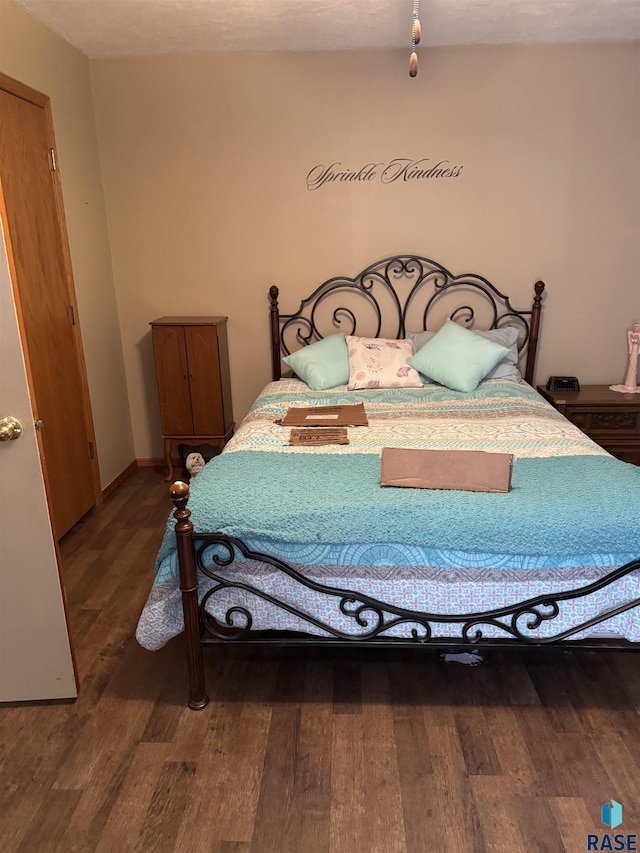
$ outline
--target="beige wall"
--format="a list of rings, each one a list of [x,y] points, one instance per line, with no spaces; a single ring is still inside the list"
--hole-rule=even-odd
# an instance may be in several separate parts
[[[583,382],[616,382],[624,378],[627,327],[640,316],[639,44],[442,48],[421,50],[419,77],[408,78],[406,51],[192,56],[96,60],[91,63],[95,105],[137,457],[160,455],[158,408],[148,324],[156,315],[173,314],[228,314],[234,411],[238,421],[269,376],[266,289],[275,282],[282,287],[282,310],[290,310],[318,283],[335,274],[354,274],[371,261],[398,252],[417,252],[437,260],[454,272],[477,272],[489,278],[521,308],[530,305],[533,281],[541,277],[548,285],[537,379],[542,382],[550,374],[577,374]],[[339,161],[351,168],[396,157],[447,159],[463,168],[458,178],[401,182],[337,183],[309,192],[304,178],[315,164]]]
[[[266,288],[279,283],[285,312],[327,276],[355,273],[374,259],[398,252],[420,252],[442,263],[453,272],[472,271],[485,275],[522,307],[529,305],[533,280],[548,282],[538,376],[577,373],[583,382],[616,382],[623,377],[626,356],[625,329],[640,316],[640,45],[634,44],[423,49],[417,79],[408,78],[406,51],[265,54],[89,60],[26,13],[14,0],[0,0],[0,70],[51,96],[103,486],[136,457],[160,456],[159,419],[148,322],[166,313],[228,314],[234,410],[238,421],[268,377]],[[349,169],[397,157],[447,159],[463,168],[458,178],[330,184],[309,192],[304,179],[314,165],[339,161]],[[94,126],[94,107],[98,129],[99,157]]]
[[[0,71],[50,96],[54,123],[75,283],[95,427],[102,486],[109,484],[134,459],[134,452],[120,332],[94,118],[88,59],[38,21],[12,0],[0,0]]]

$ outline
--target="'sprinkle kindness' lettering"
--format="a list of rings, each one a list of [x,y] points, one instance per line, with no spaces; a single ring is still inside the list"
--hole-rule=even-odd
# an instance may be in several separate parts
[[[386,163],[368,163],[357,169],[344,168],[341,162],[335,162],[327,166],[320,164],[315,165],[306,175],[306,185],[308,190],[316,190],[328,184],[350,182],[370,182],[376,180],[386,184],[398,181],[404,182],[435,178],[457,178],[463,169],[463,165],[452,165],[447,159],[432,163],[429,157],[413,160],[408,158],[396,158]]]

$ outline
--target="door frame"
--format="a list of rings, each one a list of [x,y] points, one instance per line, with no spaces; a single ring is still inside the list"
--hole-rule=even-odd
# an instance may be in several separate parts
[[[103,498],[100,481],[99,464],[84,352],[80,328],[80,320],[76,296],[64,206],[61,180],[59,171],[57,167],[51,171],[56,211],[56,218],[62,252],[65,282],[70,306],[75,313],[76,321],[73,327],[73,337],[81,380],[80,393],[87,441],[92,443],[94,451],[90,464],[94,501],[94,505],[102,504]],[[49,96],[42,93],[0,72],[0,89],[43,109],[47,133],[47,145],[53,151],[56,164],[58,159],[55,141],[53,118]],[[37,419],[38,402],[34,387],[25,333],[12,246],[2,194],[0,194],[0,216],[3,222],[11,282],[18,320],[19,331],[24,352],[28,386]],[[50,488],[41,433],[36,429],[38,448],[42,466],[50,518],[53,519]]]

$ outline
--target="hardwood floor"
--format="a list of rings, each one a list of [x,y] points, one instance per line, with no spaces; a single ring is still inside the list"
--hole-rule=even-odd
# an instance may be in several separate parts
[[[170,506],[162,473],[140,468],[101,505],[89,513],[62,541],[64,575],[80,680],[80,694],[76,703],[0,708],[0,850],[4,853],[189,851],[193,853],[387,853],[576,853],[587,849],[587,834],[608,831],[600,822],[600,806],[613,798],[624,805],[623,824],[615,832],[640,833],[640,654],[559,651],[496,654],[486,664],[474,668],[441,661],[436,654],[417,651],[224,648],[207,650],[206,664],[211,703],[202,713],[187,710],[182,638],[153,653],[143,650],[133,638],[137,619],[151,585],[154,559]]]

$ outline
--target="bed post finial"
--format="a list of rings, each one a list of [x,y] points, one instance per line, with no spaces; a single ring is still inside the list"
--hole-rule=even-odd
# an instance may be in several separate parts
[[[170,495],[175,508],[174,516],[176,520],[175,531],[178,556],[184,620],[185,626],[189,688],[189,707],[194,710],[200,710],[208,704],[209,700],[205,690],[204,669],[200,636],[198,590],[193,533],[193,524],[190,520],[191,511],[186,507],[189,496],[189,485],[181,481],[176,481],[170,488]]]
[[[535,296],[534,296],[531,314],[529,339],[527,349],[527,356],[525,372],[525,381],[533,386],[533,381],[537,351],[542,301],[542,295],[545,289],[545,283],[539,279],[534,286]]]
[[[180,481],[175,481],[169,489],[171,498],[175,508],[174,517],[180,523],[187,520],[191,515],[190,511],[185,508],[189,497],[189,487],[187,483]]]
[[[270,312],[270,330],[271,344],[272,366],[272,379],[275,381],[281,379],[281,356],[280,337],[278,300],[279,290],[277,286],[272,285],[269,290]]]

